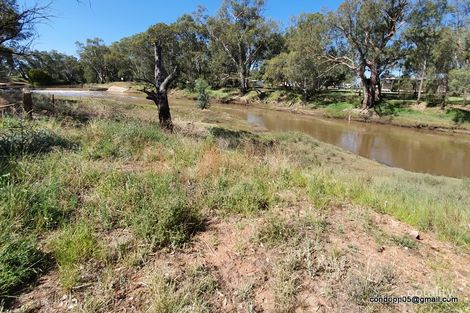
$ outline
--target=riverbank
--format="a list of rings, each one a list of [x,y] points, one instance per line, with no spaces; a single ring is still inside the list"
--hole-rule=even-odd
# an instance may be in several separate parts
[[[414,100],[385,100],[378,111],[368,116],[363,116],[354,103],[358,101],[358,96],[349,92],[335,92],[321,96],[315,100],[307,102],[302,101],[299,96],[288,92],[279,90],[261,93],[252,90],[246,95],[241,97],[236,89],[224,88],[217,90],[210,90],[209,94],[216,102],[256,106],[264,108],[306,115],[339,119],[353,120],[354,121],[428,130],[448,133],[463,134],[470,134],[470,113],[455,105],[457,98],[453,98],[448,108],[443,110],[437,107],[428,107],[424,104],[416,107]],[[175,90],[174,95],[194,100],[198,98],[194,92],[186,90]]]
[[[18,310],[91,312],[128,310],[164,312],[187,310],[198,312],[231,311],[327,312],[390,311],[444,312],[468,309],[470,222],[470,182],[466,180],[419,174],[387,167],[298,133],[251,133],[247,126],[211,110],[174,109],[175,133],[161,132],[157,125],[154,106],[108,99],[56,100],[54,107],[42,96],[32,122],[3,118],[1,128],[2,168],[0,195],[0,296],[7,306]],[[457,296],[460,303],[387,306],[371,303],[369,297],[377,295]]]

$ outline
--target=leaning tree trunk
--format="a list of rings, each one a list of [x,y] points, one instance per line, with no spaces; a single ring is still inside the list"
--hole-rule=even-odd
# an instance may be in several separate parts
[[[177,67],[174,68],[171,74],[167,75],[164,66],[162,58],[162,48],[160,42],[155,42],[154,46],[155,62],[155,68],[154,77],[155,81],[154,86],[154,91],[141,90],[147,94],[147,99],[154,101],[158,109],[159,123],[162,128],[171,131],[173,130],[173,126],[168,99],[168,90],[172,82],[176,79],[177,75]]]

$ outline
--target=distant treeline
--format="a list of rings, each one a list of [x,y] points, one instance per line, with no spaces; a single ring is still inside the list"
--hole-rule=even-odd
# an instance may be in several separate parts
[[[36,84],[69,83],[103,83],[113,81],[130,81],[151,82],[154,74],[153,43],[158,40],[163,46],[164,63],[169,68],[178,67],[179,74],[177,85],[192,89],[197,78],[206,80],[212,87],[237,86],[243,94],[260,81],[271,87],[285,88],[300,93],[307,99],[328,88],[355,84],[362,87],[363,108],[370,108],[381,98],[382,82],[385,78],[400,77],[400,90],[413,91],[421,98],[421,93],[447,95],[453,93],[466,96],[470,81],[470,0],[346,0],[334,11],[323,13],[305,13],[295,18],[287,29],[281,30],[277,23],[264,16],[265,1],[261,0],[225,0],[216,14],[210,17],[203,8],[192,14],[184,15],[170,25],[161,23],[151,26],[148,30],[107,45],[99,38],[89,39],[84,43],[77,42],[78,58],[53,51],[48,52],[32,51],[15,58],[13,62],[1,61],[2,73],[19,76]]]

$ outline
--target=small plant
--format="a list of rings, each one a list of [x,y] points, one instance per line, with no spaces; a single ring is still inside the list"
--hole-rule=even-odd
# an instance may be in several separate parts
[[[67,148],[73,147],[73,144],[55,134],[48,129],[40,128],[33,124],[25,122],[21,120],[13,118],[9,118],[3,120],[0,126],[0,161],[4,162],[6,159],[20,157],[27,154],[34,155],[49,152],[53,147],[57,146]]]
[[[191,268],[178,278],[166,275],[160,272],[155,275],[149,285],[152,298],[150,305],[147,311],[150,312],[168,313],[173,312],[194,312],[201,313],[214,311],[212,307],[211,298],[218,287],[218,282],[209,268],[201,267]]]
[[[348,295],[352,301],[361,306],[366,306],[370,305],[369,298],[376,296],[383,296],[389,294],[396,281],[396,276],[391,267],[383,266],[384,267],[371,269],[367,268],[365,272],[350,273],[346,281],[346,286],[348,291]]]
[[[198,107],[201,109],[207,109],[209,106],[209,96],[208,92],[209,88],[209,84],[204,79],[200,78],[196,80],[195,84],[195,88],[198,95],[197,99],[198,101]]]
[[[272,246],[289,241],[295,234],[295,230],[293,226],[289,224],[289,222],[278,214],[272,214],[267,217],[265,222],[260,229],[258,235],[258,239],[260,242],[268,244],[270,246]]]
[[[198,211],[191,207],[188,197],[185,191],[179,183],[178,176],[170,173],[166,175],[148,175],[144,177],[130,177],[127,181],[130,190],[127,199],[132,199],[133,209],[125,215],[128,222],[133,229],[137,236],[149,243],[152,248],[159,248],[167,246],[178,246],[188,241],[193,234],[203,226],[203,221]]]
[[[401,247],[403,247],[411,249],[418,249],[418,246],[416,242],[412,239],[406,236],[392,236],[391,239],[392,242]]]

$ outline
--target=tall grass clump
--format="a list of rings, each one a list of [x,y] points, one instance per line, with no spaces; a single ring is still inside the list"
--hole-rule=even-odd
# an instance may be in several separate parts
[[[28,283],[39,273],[44,262],[44,255],[37,247],[37,243],[34,236],[17,233],[3,221],[0,224],[0,308],[2,303],[8,296],[12,296],[19,288]]]
[[[15,118],[3,118],[0,124],[0,164],[4,166],[9,160],[13,160],[26,155],[36,155],[49,152],[55,147],[70,148],[74,146],[71,142],[61,137],[50,130],[33,123],[28,122]]]
[[[274,191],[269,181],[262,176],[262,171],[258,171],[246,174],[241,177],[238,173],[230,169],[226,169],[216,177],[214,181],[206,181],[205,184],[207,198],[206,199],[209,207],[223,213],[251,215],[261,211],[269,209],[275,200],[274,195]]]
[[[80,221],[76,224],[67,226],[57,234],[55,236],[49,243],[50,248],[55,259],[59,267],[59,278],[64,288],[68,290],[75,286],[79,280],[81,266],[91,258],[100,256],[101,250],[97,237],[92,228],[84,221]]]
[[[106,120],[101,120],[91,123],[87,128],[82,140],[85,155],[92,159],[116,159],[118,158],[132,160],[138,160],[143,158],[145,149],[152,145],[162,144],[172,139],[154,125],[146,123],[130,121],[122,122],[117,122]]]
[[[132,176],[126,177],[126,190],[121,196],[132,204],[125,207],[123,212],[125,221],[134,231],[136,235],[155,248],[167,246],[177,246],[184,243],[197,231],[203,226],[203,219],[199,212],[193,207],[185,189],[180,182],[177,174],[173,173],[160,173]]]

